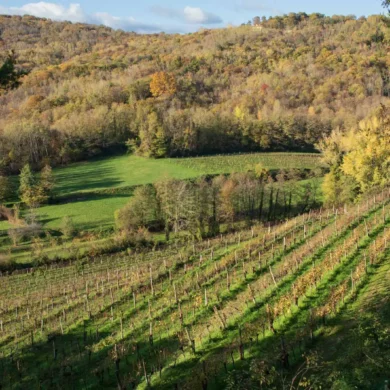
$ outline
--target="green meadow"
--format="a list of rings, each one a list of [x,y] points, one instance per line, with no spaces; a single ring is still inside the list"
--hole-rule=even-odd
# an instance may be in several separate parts
[[[55,189],[56,203],[38,208],[38,214],[41,222],[48,229],[57,229],[65,216],[71,216],[77,229],[82,230],[98,230],[113,227],[115,210],[121,208],[128,202],[133,187],[150,183],[169,178],[180,179],[187,179],[209,174],[218,174],[240,172],[250,169],[258,163],[269,170],[293,168],[301,169],[305,168],[314,169],[320,167],[320,155],[295,153],[255,153],[251,154],[228,155],[204,157],[165,159],[149,159],[132,155],[124,155],[97,159],[85,162],[72,164],[66,167],[54,169],[54,173],[56,185]],[[3,221],[0,225],[0,230],[5,230],[9,228],[8,223]]]

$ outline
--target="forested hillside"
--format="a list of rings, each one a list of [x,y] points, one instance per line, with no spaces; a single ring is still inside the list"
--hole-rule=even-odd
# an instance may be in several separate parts
[[[0,16],[0,40],[1,50],[0,67],[0,168],[5,172],[17,172],[26,162],[38,169],[48,163],[54,165],[84,159],[111,149],[127,147],[141,155],[154,157],[175,156],[258,150],[312,150],[322,138],[336,128],[348,129],[367,116],[380,104],[388,102],[390,93],[389,50],[390,36],[389,19],[383,16],[362,18],[335,16],[330,18],[317,14],[308,15],[301,13],[259,21],[258,26],[244,26],[218,30],[205,30],[185,35],[141,35],[112,30],[106,27],[58,22],[26,16]]]

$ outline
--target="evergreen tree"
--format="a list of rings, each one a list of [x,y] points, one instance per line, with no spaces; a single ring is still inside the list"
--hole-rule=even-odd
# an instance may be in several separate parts
[[[0,68],[0,91],[14,88],[18,86],[18,73],[15,69],[15,58],[13,54],[10,54]]]
[[[40,185],[37,185],[36,181],[29,165],[30,164],[26,164],[21,171],[20,176],[20,183],[19,192],[21,201],[30,207],[36,207],[47,199],[44,194]]]
[[[40,187],[43,195],[50,199],[52,198],[54,186],[54,176],[53,178],[52,168],[49,166],[51,165],[47,165],[42,169],[41,173],[40,182]]]
[[[29,204],[31,200],[32,196],[33,189],[35,185],[35,180],[33,175],[29,164],[26,164],[22,169],[19,177],[20,181],[19,192],[22,202]]]

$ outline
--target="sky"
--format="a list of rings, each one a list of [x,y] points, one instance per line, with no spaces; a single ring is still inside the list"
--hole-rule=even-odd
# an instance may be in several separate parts
[[[0,0],[0,14],[13,14],[22,15],[26,14],[58,20],[68,20],[74,22],[81,22],[107,25],[109,27],[142,33],[150,33],[163,31],[169,33],[186,33],[196,31],[201,27],[214,28],[223,27],[230,24],[237,25],[246,22],[256,16],[268,16],[296,12],[318,12],[328,15],[340,14],[358,16],[385,13],[381,6],[382,0],[329,0],[322,2],[310,0],[174,0],[167,1],[155,0],[76,0],[71,1],[63,0],[42,1],[14,0]]]

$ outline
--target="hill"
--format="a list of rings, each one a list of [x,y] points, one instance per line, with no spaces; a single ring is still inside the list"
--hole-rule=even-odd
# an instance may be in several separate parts
[[[205,30],[185,35],[170,35],[166,34],[142,35],[117,31],[104,27],[53,21],[26,16],[0,16],[1,39],[3,62],[11,50],[11,59],[20,77],[17,88],[3,90],[0,99],[0,159],[3,171],[16,172],[27,162],[38,168],[46,162],[55,165],[89,158],[110,149],[124,148],[125,144],[140,155],[156,157],[198,155],[224,152],[278,150],[312,151],[319,140],[336,128],[349,129],[380,104],[389,101],[389,19],[383,15],[360,18],[339,16],[329,17],[317,14],[308,15],[301,13],[263,20],[259,28],[246,26],[217,30]]]
[[[389,361],[388,311],[389,227],[390,197],[387,189],[352,207],[311,212],[272,226],[258,227],[192,244],[179,244],[157,251],[94,257],[85,262],[80,259],[65,266],[38,267],[0,277],[2,303],[0,342],[2,347],[0,384],[5,388],[23,388],[34,384],[42,388],[60,387],[64,389],[94,388],[225,389],[301,388],[306,386],[328,388],[383,388]]]

